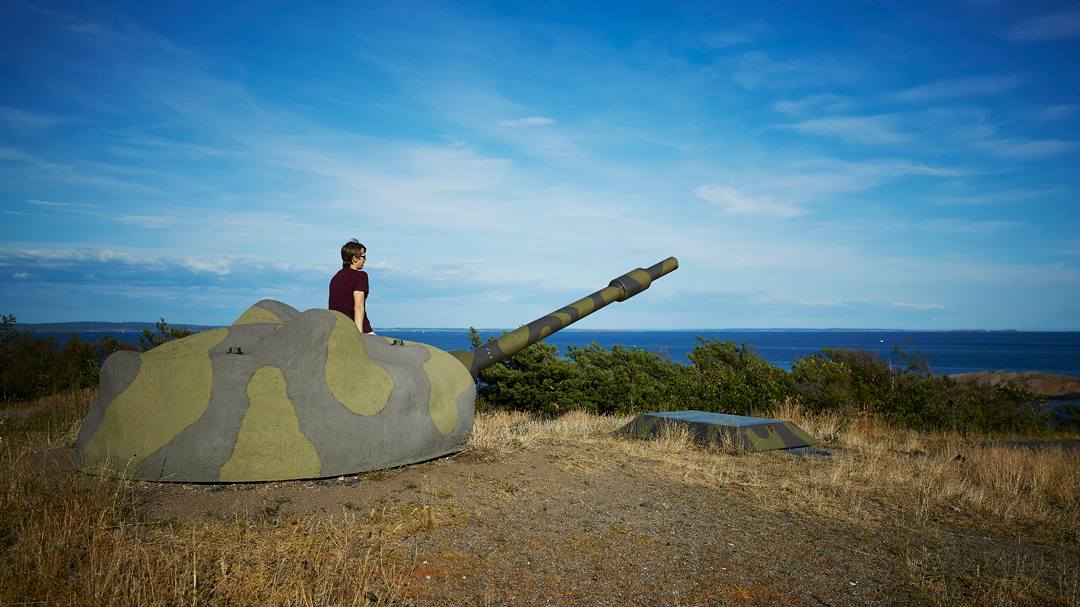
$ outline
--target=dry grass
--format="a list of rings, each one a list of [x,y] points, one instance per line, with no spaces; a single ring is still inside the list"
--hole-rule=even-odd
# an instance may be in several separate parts
[[[0,467],[0,604],[97,605],[386,605],[403,604],[408,578],[405,555],[382,548],[384,540],[437,524],[434,509],[428,506],[367,513],[337,521],[311,522],[280,515],[280,504],[268,505],[266,516],[258,519],[217,520],[193,525],[149,523],[138,517],[137,484],[59,470],[35,470],[28,460],[34,451],[72,445],[79,425],[75,423],[66,434],[39,432],[22,441],[5,440]]]
[[[912,582],[933,605],[1077,605],[1080,600],[1080,569],[1077,540],[1080,529],[1080,453],[1060,448],[1034,449],[988,444],[987,437],[928,435],[891,427],[866,416],[812,415],[790,402],[773,416],[793,421],[816,436],[835,438],[824,447],[835,454],[828,458],[793,457],[776,453],[743,454],[731,445],[697,446],[687,433],[674,430],[651,441],[615,436],[614,431],[632,419],[572,412],[553,420],[518,413],[480,414],[466,448],[494,461],[516,451],[560,448],[559,465],[588,481],[589,475],[612,459],[591,456],[601,449],[629,468],[684,484],[709,487],[738,485],[760,508],[792,510],[875,529],[895,537]],[[347,511],[342,519],[316,522],[289,516],[278,505],[268,504],[265,516],[184,524],[149,523],[138,515],[138,484],[57,471],[41,471],[27,465],[33,453],[72,446],[82,415],[93,396],[83,393],[34,404],[34,411],[3,412],[0,483],[0,604],[161,605],[382,605],[408,604],[409,556],[391,549],[404,534],[451,523],[433,504],[367,512]],[[963,556],[985,563],[974,577],[960,579],[948,576],[950,554],[937,551],[942,524],[1007,541],[1034,541],[1053,548],[1053,563],[1014,558],[1008,551]],[[34,416],[50,420],[35,426]]]
[[[573,442],[611,448],[633,461],[646,462],[659,474],[674,473],[681,479],[707,485],[736,482],[784,489],[806,508],[830,509],[859,500],[888,504],[915,519],[926,520],[933,513],[959,512],[986,519],[986,523],[1000,529],[1044,534],[1063,529],[1073,538],[1080,530],[1080,452],[1056,446],[1037,449],[1005,445],[981,444],[987,437],[968,438],[898,429],[863,415],[845,419],[835,413],[811,415],[796,404],[788,403],[775,412],[775,418],[792,421],[815,436],[835,437],[835,441],[821,446],[834,452],[831,458],[792,458],[769,453],[746,455],[733,443],[703,447],[694,443],[689,432],[671,428],[652,440],[638,440],[614,435],[615,431],[630,421],[630,416],[598,416],[575,411],[553,420],[541,420],[523,413],[495,413],[478,417],[467,448],[492,457],[549,443]]]
[[[835,413],[812,415],[795,403],[787,403],[774,413],[774,418],[792,421],[813,435],[833,439],[822,447],[834,453],[831,457],[794,457],[777,452],[744,454],[734,445],[698,446],[687,431],[671,430],[652,440],[642,440],[614,435],[614,431],[629,421],[630,417],[603,417],[574,412],[554,421],[540,421],[521,414],[482,416],[477,419],[477,433],[485,437],[484,452],[498,454],[542,444],[571,442],[612,450],[631,468],[674,481],[710,487],[733,484],[753,491],[760,508],[810,513],[832,520],[874,529],[899,538],[913,583],[935,605],[1080,605],[1080,451],[1055,446],[1034,448],[992,443],[993,438],[923,433],[896,428],[864,415],[845,417]],[[943,574],[952,564],[932,547],[941,543],[940,524],[1019,541],[1034,542],[1053,547],[1053,562],[1024,560],[1005,551],[962,555],[986,564],[975,579],[954,580]],[[578,457],[570,463],[588,472],[588,458]],[[967,596],[957,593],[959,584],[969,589]]]

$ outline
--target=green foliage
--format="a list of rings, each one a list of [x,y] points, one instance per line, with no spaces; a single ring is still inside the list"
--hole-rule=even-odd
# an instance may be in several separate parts
[[[570,346],[565,359],[559,357],[559,348],[541,342],[480,373],[478,380],[478,408],[510,409],[555,414],[572,409],[622,414],[652,411],[693,409],[746,415],[769,416],[778,404],[794,398],[813,411],[831,410],[871,413],[906,427],[937,430],[1030,431],[1047,427],[1046,403],[1038,401],[1030,393],[1010,385],[999,387],[960,387],[947,377],[936,375],[926,358],[917,349],[894,347],[893,353],[905,363],[897,368],[871,351],[823,348],[822,352],[796,360],[790,373],[766,361],[748,344],[697,337],[698,343],[688,357],[693,363],[686,366],[649,351],[616,345],[607,350],[595,342],[583,348]],[[474,348],[484,343],[473,328],[469,337]]]
[[[664,356],[635,347],[628,349],[616,344],[609,350],[594,342],[586,347],[568,347],[568,359],[574,363],[573,368],[574,372],[568,380],[568,401],[578,408],[601,414],[646,412],[669,408],[673,395],[673,388],[684,371],[683,366]]]
[[[686,368],[677,386],[679,408],[747,415],[769,415],[775,406],[791,395],[791,379],[786,371],[769,363],[757,353],[754,347],[743,342],[740,347],[730,340],[722,342],[713,337],[708,340],[698,336],[699,344],[687,355],[693,364]]]
[[[189,336],[193,334],[191,330],[184,328],[168,327],[164,318],[162,318],[156,323],[157,333],[154,333],[145,328],[142,330],[143,336],[139,338],[139,351],[144,352],[159,346],[167,342]]]
[[[0,403],[24,402],[55,394],[98,386],[100,368],[107,357],[118,350],[133,349],[133,345],[119,340],[109,333],[98,339],[82,338],[73,333],[62,345],[53,336],[35,337],[27,331],[21,332],[14,329],[16,318],[12,315],[0,315]],[[157,324],[158,334],[144,330],[144,337],[140,338],[139,349],[145,351],[162,343],[192,334],[189,329],[168,327],[162,318]]]
[[[901,368],[895,368],[872,352],[824,348],[821,353],[795,360],[791,372],[794,394],[804,406],[813,411],[831,410],[862,411],[882,416],[899,425],[910,428],[960,431],[966,429],[990,431],[1029,431],[1045,427],[1049,421],[1045,401],[1039,401],[1028,391],[1009,385],[993,388],[982,386],[961,387],[946,376],[935,375],[929,362],[917,349],[905,350],[895,345],[892,352],[907,363]]]
[[[607,350],[595,342],[585,347],[569,346],[567,358],[560,358],[558,346],[537,342],[504,361],[481,371],[477,380],[478,408],[482,410],[489,408],[518,410],[552,414],[578,409],[601,413],[621,413],[644,410],[656,410],[667,406],[670,398],[670,387],[682,371],[682,366],[660,355],[637,348],[627,349],[617,345]],[[470,329],[469,339],[474,348],[483,344],[475,329]]]
[[[558,347],[540,342],[481,372],[477,380],[477,409],[512,409],[552,415],[576,409],[604,414],[691,409],[748,415],[770,415],[777,404],[795,398],[812,411],[833,410],[872,413],[906,427],[941,430],[1030,431],[1046,428],[1050,420],[1046,402],[1015,386],[959,386],[946,377],[937,375],[918,349],[894,347],[893,353],[905,362],[896,368],[872,352],[829,348],[795,361],[790,373],[766,362],[750,344],[698,337],[687,366],[650,351],[616,345],[607,350],[595,342],[584,347],[569,346],[566,358],[560,357]],[[109,334],[97,340],[72,337],[62,344],[51,337],[37,337],[15,330],[15,316],[0,314],[0,403],[20,402],[98,385],[100,366],[111,353],[132,347]],[[140,352],[192,334],[187,328],[169,327],[162,318],[153,332],[145,328],[137,346]],[[470,329],[469,339],[474,349],[484,342],[475,329]],[[1079,409],[1071,419],[1064,422],[1080,425]]]

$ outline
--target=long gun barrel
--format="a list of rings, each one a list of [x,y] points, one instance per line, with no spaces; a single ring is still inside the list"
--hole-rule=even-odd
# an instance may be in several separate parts
[[[449,352],[467,367],[475,380],[480,371],[512,356],[520,351],[613,302],[621,302],[647,289],[652,282],[678,268],[678,261],[674,256],[645,269],[638,268],[611,281],[609,286],[554,312],[482,345],[471,351],[456,350]]]

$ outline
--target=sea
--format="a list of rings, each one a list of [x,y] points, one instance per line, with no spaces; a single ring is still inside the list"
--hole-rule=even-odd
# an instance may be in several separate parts
[[[635,347],[663,354],[678,362],[689,363],[687,356],[699,342],[698,337],[747,344],[770,363],[790,371],[794,360],[821,352],[822,348],[844,348],[873,351],[880,357],[900,367],[907,363],[891,352],[896,345],[908,353],[922,353],[936,374],[953,374],[980,371],[1040,371],[1080,377],[1080,332],[964,331],[788,330],[602,331],[578,331],[566,329],[547,337],[545,342],[559,347],[560,355],[565,355],[569,346],[583,347],[595,342],[606,349],[616,344],[626,348]],[[444,350],[471,349],[465,331],[386,329],[379,334],[429,344]],[[501,331],[478,331],[483,338],[500,335]]]
[[[545,342],[559,347],[560,355],[566,356],[569,346],[583,347],[595,342],[606,349],[616,344],[626,348],[634,347],[665,355],[678,362],[689,363],[687,356],[699,342],[698,337],[747,344],[770,363],[790,371],[794,360],[821,352],[822,348],[845,348],[871,351],[896,366],[903,366],[906,362],[892,352],[895,345],[910,353],[922,353],[936,374],[954,374],[978,371],[1039,371],[1080,377],[1080,332],[980,331],[820,330],[745,330],[615,331],[565,329],[546,338]],[[380,335],[428,344],[443,350],[470,349],[467,330],[410,329],[376,329]],[[143,333],[139,331],[113,332],[118,339],[136,342]],[[499,336],[503,331],[484,330],[478,333],[485,339]],[[106,332],[86,331],[77,333],[85,338],[98,338]],[[65,341],[69,333],[38,333],[34,335],[50,335]]]

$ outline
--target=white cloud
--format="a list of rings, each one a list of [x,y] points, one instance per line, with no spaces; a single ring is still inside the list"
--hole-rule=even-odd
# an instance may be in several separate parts
[[[1060,120],[1070,118],[1080,110],[1080,105],[1074,105],[1059,105],[1046,108],[1042,113],[1042,118],[1049,120]]]
[[[862,70],[840,65],[829,57],[818,57],[781,62],[772,61],[764,52],[755,51],[735,58],[730,80],[749,91],[764,88],[817,87],[837,83],[848,83],[857,81]]]
[[[13,278],[20,279],[25,278],[30,275],[27,273],[17,273],[13,274]]]
[[[827,158],[764,169],[750,168],[721,172],[717,184],[703,186],[694,191],[698,196],[729,209],[741,209],[745,212],[754,209],[780,216],[792,216],[808,212],[800,206],[809,203],[828,200],[840,194],[870,189],[894,179],[912,175],[936,177],[953,177],[963,175],[961,171],[910,163],[898,160],[881,160],[861,162],[850,162]]]
[[[1060,243],[1058,248],[1054,250],[1055,253],[1069,255],[1080,255],[1080,239],[1074,239],[1072,240],[1067,240]]]
[[[223,259],[199,259],[190,257],[180,261],[179,264],[195,273],[200,272],[205,272],[214,273],[223,276],[230,275],[229,260]]]
[[[0,160],[17,161],[28,162],[33,160],[33,157],[24,153],[17,149],[9,147],[4,147],[0,146]]]
[[[38,250],[22,250],[0,249],[0,265],[11,266],[17,264],[48,268],[70,267],[77,264],[94,263],[109,264],[115,262],[127,266],[135,266],[150,269],[163,269],[168,266],[163,262],[161,257],[154,255],[137,255],[126,253],[118,253],[108,249],[78,249]]]
[[[724,48],[735,45],[753,42],[767,34],[768,28],[764,22],[756,22],[741,27],[719,31],[704,36],[703,39],[706,45],[715,48]]]
[[[1001,157],[1019,160],[1038,160],[1072,152],[1080,148],[1080,142],[1070,141],[1048,140],[1034,141],[1021,137],[1015,137],[1007,139],[980,141],[974,143],[975,147],[982,149]]]
[[[1058,190],[1036,189],[1011,189],[1003,191],[988,193],[974,193],[966,195],[933,196],[928,199],[935,204],[948,205],[970,205],[974,206],[1017,203],[1026,201],[1055,193]]]
[[[839,117],[808,120],[798,124],[790,125],[780,125],[780,128],[791,129],[803,134],[833,137],[854,143],[875,144],[885,144],[905,142],[912,138],[909,134],[898,131],[898,119],[893,115],[880,115],[868,117]]]
[[[1023,222],[991,221],[970,221],[959,219],[948,219],[944,218],[924,222],[913,226],[919,229],[936,234],[957,234],[992,235],[1027,225]]]
[[[908,308],[918,310],[922,310],[943,309],[947,307],[939,304],[911,304],[900,302],[896,302],[891,305],[897,307]]]
[[[750,214],[773,215],[783,217],[790,217],[805,214],[806,210],[794,207],[790,202],[784,203],[775,202],[768,196],[752,196],[728,186],[717,184],[699,186],[694,191],[695,195],[725,209],[728,213],[737,214]]]
[[[52,115],[40,112],[33,112],[17,108],[5,106],[0,106],[0,122],[3,122],[19,131],[40,131],[67,122],[67,119]]]
[[[552,119],[540,117],[530,117],[514,120],[507,120],[500,122],[500,125],[514,127],[524,127],[551,124],[555,121]]]
[[[35,199],[27,199],[26,202],[35,205],[52,208],[58,211],[95,215],[100,213],[89,209],[96,209],[101,208],[97,205],[93,205],[84,203],[70,203],[46,201]]]
[[[849,98],[833,94],[821,94],[803,98],[797,101],[778,101],[771,104],[774,110],[794,116],[801,115],[809,109],[816,109],[826,112],[834,112],[849,111],[854,108],[854,103]]]
[[[1015,42],[1032,42],[1080,37],[1080,6],[1075,6],[1062,11],[1040,15],[1022,22],[1008,29],[1001,34],[1004,39]]]
[[[147,228],[170,228],[173,224],[176,218],[165,216],[138,216],[124,215],[112,220],[134,224]]]
[[[951,99],[974,96],[979,97],[1000,94],[1020,86],[1022,82],[1020,78],[1013,76],[1001,77],[973,77],[955,80],[942,80],[900,92],[892,96],[892,100],[903,102],[923,102],[946,99]]]

